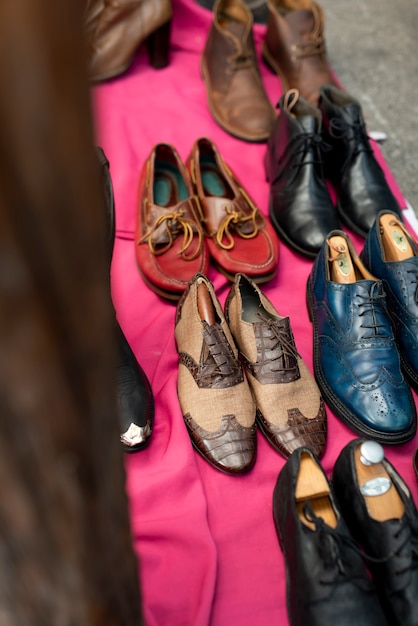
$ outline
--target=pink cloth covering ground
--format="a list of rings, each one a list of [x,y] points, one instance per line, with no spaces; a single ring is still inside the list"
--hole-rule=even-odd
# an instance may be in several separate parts
[[[288,624],[285,600],[285,568],[272,517],[272,493],[279,472],[286,461],[259,434],[256,466],[244,477],[230,477],[214,469],[192,449],[177,399],[177,355],[174,337],[175,305],[161,299],[144,284],[136,265],[133,233],[135,228],[137,184],[140,168],[154,145],[159,142],[173,143],[184,160],[195,138],[207,136],[213,140],[263,212],[268,216],[268,191],[263,164],[265,144],[249,144],[229,136],[211,119],[199,66],[201,53],[213,15],[190,0],[174,0],[170,66],[157,72],[149,66],[145,48],[141,48],[129,72],[92,90],[97,126],[97,144],[102,146],[109,158],[115,193],[117,232],[112,269],[112,294],[120,324],[152,385],[155,401],[155,427],[149,447],[141,453],[126,456],[127,490],[129,495],[134,545],[139,558],[146,626],[267,626]],[[305,304],[305,284],[313,262],[299,257],[282,244],[277,278],[261,287],[282,315],[289,315],[299,351],[312,371],[312,331]],[[329,476],[341,447],[357,436],[329,412],[328,442],[322,465]],[[414,440],[402,446],[386,448],[386,454],[407,482],[417,502],[418,489],[412,466],[412,455],[418,442]],[[281,94],[280,81],[260,62],[261,73],[271,101],[276,104]],[[222,305],[230,288],[228,281],[212,267],[209,274]],[[259,57],[265,26],[255,25],[254,30]],[[389,171],[389,180],[402,206],[405,202]],[[353,236],[355,246],[359,252],[363,241]],[[377,157],[385,167],[380,151],[376,148]]]

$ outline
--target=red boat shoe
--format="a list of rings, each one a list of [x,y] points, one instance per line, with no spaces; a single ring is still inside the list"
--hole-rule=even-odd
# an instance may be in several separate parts
[[[273,278],[277,271],[279,252],[278,238],[271,224],[262,214],[224,161],[214,143],[209,138],[199,138],[194,144],[186,162],[201,209],[202,223],[209,251],[214,263],[220,272],[233,281],[237,273],[244,273],[249,276],[257,283],[265,282]]]
[[[207,273],[209,263],[209,257],[200,220],[199,208],[187,170],[173,146],[161,143],[156,145],[151,152],[141,171],[139,182],[137,219],[136,224],[136,259],[139,270],[146,284],[160,296],[174,300],[178,300],[195,274],[200,272]]]

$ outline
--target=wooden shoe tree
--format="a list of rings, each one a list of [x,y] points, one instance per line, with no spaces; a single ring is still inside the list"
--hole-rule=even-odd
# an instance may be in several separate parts
[[[402,517],[404,513],[404,505],[401,498],[382,462],[365,465],[361,458],[361,450],[359,445],[355,452],[355,466],[359,487],[370,481],[381,478],[388,480],[391,484],[390,488],[386,492],[379,495],[363,495],[369,515],[374,519],[381,522],[391,519],[398,519]]]
[[[355,270],[346,240],[340,236],[334,236],[327,240],[328,245],[330,274],[330,279],[334,282],[346,284],[356,282],[357,279]]]
[[[394,261],[401,261],[415,256],[413,248],[409,242],[408,237],[402,224],[391,214],[385,214],[381,216],[379,224],[381,239],[384,251],[385,261],[393,262]]]
[[[315,531],[315,523],[308,520],[303,512],[304,504],[308,501],[316,517],[322,518],[327,525],[333,528],[337,527],[337,517],[332,504],[329,485],[321,470],[310,454],[302,451],[301,456],[299,473],[297,479],[295,492],[296,506],[300,520],[307,526]]]
[[[198,312],[201,319],[205,321],[210,325],[214,325],[217,321],[217,317],[214,305],[206,284],[204,282],[200,282],[197,286],[197,302]]]

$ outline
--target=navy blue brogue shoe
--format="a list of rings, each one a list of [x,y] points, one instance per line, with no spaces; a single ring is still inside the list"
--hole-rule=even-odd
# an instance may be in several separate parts
[[[368,269],[377,277],[382,280],[387,297],[388,308],[392,321],[403,370],[411,384],[418,390],[418,245],[394,212],[380,212],[366,239],[364,249],[359,256]]]
[[[384,450],[377,442],[358,439],[349,443],[341,452],[334,466],[332,480],[340,509],[353,537],[362,548],[366,564],[370,572],[382,606],[390,626],[416,626],[418,622],[418,513],[410,491],[404,481],[390,462],[384,458]]]
[[[416,434],[416,409],[410,388],[402,374],[399,356],[387,307],[383,284],[368,271],[359,258],[349,237],[342,231],[332,230],[315,260],[307,285],[307,302],[314,335],[314,374],[325,401],[337,417],[356,432],[385,444],[399,444],[410,440]]]
[[[279,474],[273,496],[273,514],[280,545],[284,554],[286,569],[286,596],[289,622],[291,626],[353,626],[387,626],[387,621],[378,600],[377,594],[366,568],[359,547],[351,536],[346,522],[340,511],[332,486],[313,451],[306,447],[301,447],[294,451]]]

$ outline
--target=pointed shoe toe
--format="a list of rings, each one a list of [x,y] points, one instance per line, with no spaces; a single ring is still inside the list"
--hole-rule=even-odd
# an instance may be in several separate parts
[[[154,399],[150,383],[145,373],[136,358],[124,334],[117,324],[117,334],[119,353],[119,359],[116,372],[118,408],[121,430],[121,442],[125,452],[136,452],[145,448],[149,443],[152,433],[154,421]]]
[[[188,413],[184,418],[193,445],[198,452],[215,467],[221,471],[231,475],[244,473],[253,467],[255,460],[255,426],[246,427],[240,424],[234,415],[223,415],[220,428],[212,432],[205,430],[196,423]]]

